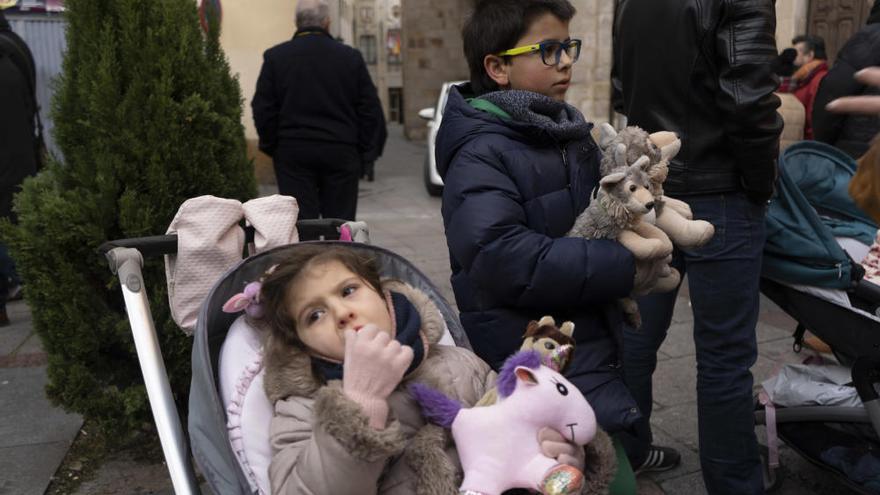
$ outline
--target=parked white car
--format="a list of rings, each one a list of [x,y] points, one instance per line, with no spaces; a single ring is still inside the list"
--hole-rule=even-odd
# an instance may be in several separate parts
[[[432,108],[425,108],[419,111],[418,115],[427,121],[428,130],[426,156],[424,166],[424,182],[426,189],[431,196],[438,196],[442,194],[443,182],[437,171],[435,153],[435,139],[440,126],[444,109],[450,89],[454,86],[467,81],[454,81],[443,83],[437,102],[436,106]]]

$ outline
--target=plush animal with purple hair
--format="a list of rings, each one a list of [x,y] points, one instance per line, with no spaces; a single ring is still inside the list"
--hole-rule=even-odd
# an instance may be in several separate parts
[[[534,351],[521,351],[507,359],[497,379],[499,401],[491,406],[464,408],[462,404],[423,384],[417,383],[409,387],[410,393],[421,406],[425,417],[433,423],[451,429],[464,472],[464,479],[460,488],[462,492],[496,495],[513,488],[532,489],[546,495],[567,495],[580,493],[584,483],[583,473],[542,454],[537,434],[544,426],[557,430],[571,443],[582,446],[593,440],[597,430],[596,418],[592,408],[577,388],[557,372],[541,363],[541,355]]]

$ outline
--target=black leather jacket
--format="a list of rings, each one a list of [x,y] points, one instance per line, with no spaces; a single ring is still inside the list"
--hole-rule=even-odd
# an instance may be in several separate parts
[[[725,192],[743,190],[755,201],[764,201],[771,195],[776,175],[778,144],[783,122],[776,110],[781,102],[773,93],[779,84],[771,69],[776,56],[774,0],[618,0],[613,34],[614,64],[612,71],[614,109],[628,117],[628,124],[642,127],[650,132],[665,130],[676,132],[682,140],[682,149],[671,165],[665,189],[670,196]]]

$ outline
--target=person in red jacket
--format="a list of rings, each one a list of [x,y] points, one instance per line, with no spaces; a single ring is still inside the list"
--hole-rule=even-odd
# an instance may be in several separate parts
[[[792,43],[797,51],[795,62],[798,69],[791,78],[787,86],[783,85],[778,91],[792,93],[804,105],[805,113],[804,139],[813,140],[812,118],[813,106],[821,81],[828,72],[827,58],[824,39],[818,36],[810,35],[801,35],[793,38]]]

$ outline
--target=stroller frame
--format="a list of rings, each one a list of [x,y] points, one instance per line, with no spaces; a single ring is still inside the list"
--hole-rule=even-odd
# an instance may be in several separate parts
[[[195,472],[190,458],[187,438],[184,433],[172,394],[146,292],[142,271],[144,257],[150,257],[177,253],[177,235],[166,235],[111,241],[99,246],[99,252],[105,255],[112,272],[118,275],[147,394],[175,494],[199,494]],[[297,225],[301,240],[314,240],[322,238],[339,238],[339,228],[346,222],[336,219],[300,220]],[[245,228],[247,243],[253,242],[254,234],[253,228]]]
[[[880,333],[864,332],[866,317],[811,295],[804,293],[768,278],[762,278],[760,291],[796,320],[793,348],[798,351],[802,344],[803,333],[807,328],[818,337],[830,345],[841,364],[851,367],[852,382],[862,402],[862,407],[821,406],[802,406],[775,409],[775,424],[796,423],[853,423],[869,424],[880,438],[880,397],[874,387],[874,383],[880,383]],[[815,459],[784,437],[780,436],[792,448],[812,463],[832,472],[848,487],[860,493],[869,493],[832,467]],[[880,300],[880,296],[875,285],[861,279],[850,289],[850,293],[876,301]],[[770,466],[768,457],[765,462],[765,485],[769,491],[777,488],[780,481],[774,472],[779,466]],[[756,425],[768,426],[767,410],[760,409],[755,412]],[[831,329],[822,321],[827,317],[839,323]]]

